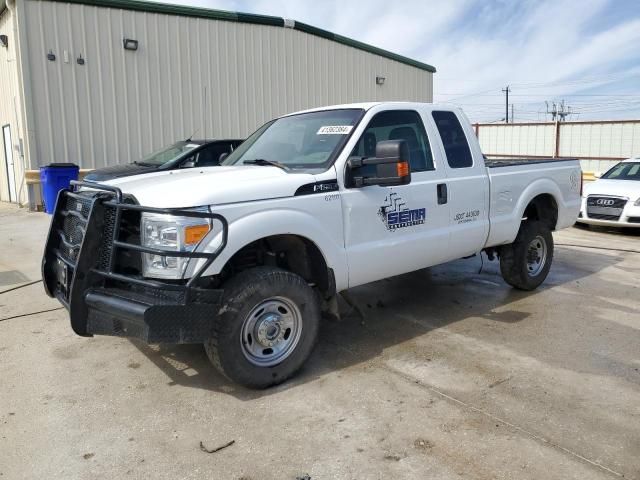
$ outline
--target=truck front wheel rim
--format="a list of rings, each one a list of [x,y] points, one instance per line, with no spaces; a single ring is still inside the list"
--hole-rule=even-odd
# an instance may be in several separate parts
[[[537,235],[530,243],[527,249],[526,258],[527,272],[530,277],[535,277],[542,271],[546,263],[547,253],[547,243],[543,236]]]
[[[270,297],[257,304],[244,319],[241,334],[241,345],[244,356],[252,364],[263,367],[269,367],[280,363],[291,355],[299,342],[302,330],[302,318],[299,308],[290,300],[284,297]]]

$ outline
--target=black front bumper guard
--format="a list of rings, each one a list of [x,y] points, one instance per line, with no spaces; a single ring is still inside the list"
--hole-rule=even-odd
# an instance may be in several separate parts
[[[228,237],[228,223],[222,215],[206,212],[181,209],[147,207],[127,202],[119,188],[88,182],[73,181],[72,187],[88,187],[96,192],[91,198],[72,190],[63,190],[59,193],[45,248],[42,267],[43,280],[47,294],[58,299],[69,311],[72,329],[80,336],[91,336],[95,334],[134,337],[150,343],[200,343],[208,340],[221,300],[223,290],[198,288],[197,282],[226,246]],[[213,252],[179,252],[153,248],[120,240],[123,210],[210,219],[222,224],[222,242]],[[170,281],[152,280],[135,275],[115,271],[118,250],[127,250],[166,257],[205,258],[206,262],[186,281]],[[65,235],[64,222],[68,216],[73,216],[77,228],[82,232],[82,241],[75,243]],[[69,210],[69,199],[78,202],[91,202],[86,216],[82,208]],[[113,229],[108,239],[104,236],[108,213],[112,215]],[[63,250],[71,253],[64,256]]]

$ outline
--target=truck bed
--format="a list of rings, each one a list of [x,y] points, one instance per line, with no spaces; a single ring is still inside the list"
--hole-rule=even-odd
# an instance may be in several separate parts
[[[575,222],[580,204],[580,165],[578,159],[528,159],[506,158],[497,160],[485,160],[490,183],[490,233],[486,246],[493,246],[511,243],[516,237],[524,210],[529,201],[538,195],[547,194],[552,196],[558,212],[556,229],[566,228]]]

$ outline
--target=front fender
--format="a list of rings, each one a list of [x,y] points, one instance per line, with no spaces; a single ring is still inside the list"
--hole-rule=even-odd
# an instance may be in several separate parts
[[[249,214],[236,219],[229,219],[229,230],[227,246],[220,255],[205,271],[202,275],[207,276],[219,274],[231,257],[245,246],[253,242],[269,236],[289,234],[296,235],[303,237],[314,243],[322,254],[328,267],[333,269],[338,291],[348,288],[348,273],[346,252],[342,243],[342,235],[341,222],[339,231],[330,229],[321,219],[306,212],[288,208],[273,208]],[[208,251],[214,251],[221,241],[221,233],[215,233],[206,238],[204,244],[199,250]],[[198,260],[194,267],[189,269],[190,274],[203,266],[204,260]]]

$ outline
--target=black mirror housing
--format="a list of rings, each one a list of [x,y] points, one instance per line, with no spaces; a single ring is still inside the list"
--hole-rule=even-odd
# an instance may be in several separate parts
[[[409,160],[409,149],[406,141],[402,140],[387,140],[376,143],[376,156],[372,158],[363,158],[357,157],[348,159],[348,165],[351,175],[351,183],[353,187],[360,187],[373,185],[386,186],[396,186],[409,184],[411,180],[411,170]],[[361,167],[371,166],[369,165],[375,165],[375,174],[360,173]]]

